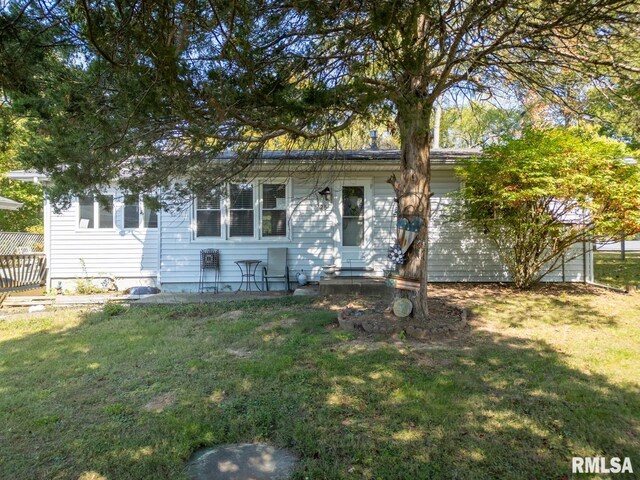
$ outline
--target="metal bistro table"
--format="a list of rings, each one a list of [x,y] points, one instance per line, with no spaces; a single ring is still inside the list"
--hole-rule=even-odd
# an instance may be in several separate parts
[[[262,290],[257,283],[255,275],[257,269],[259,265],[263,261],[252,259],[245,259],[243,260],[238,260],[234,262],[239,268],[241,272],[241,283],[237,291],[238,292],[242,290],[242,285],[245,284],[245,291],[250,292],[251,290],[251,282],[253,282],[258,290],[262,292]]]

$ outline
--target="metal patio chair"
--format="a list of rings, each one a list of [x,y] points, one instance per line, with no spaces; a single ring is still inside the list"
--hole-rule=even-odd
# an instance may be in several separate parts
[[[269,281],[275,279],[279,279],[284,282],[286,291],[290,290],[289,270],[287,260],[287,248],[267,248],[268,257],[267,264],[263,269],[263,288],[266,281],[266,291],[269,291]]]

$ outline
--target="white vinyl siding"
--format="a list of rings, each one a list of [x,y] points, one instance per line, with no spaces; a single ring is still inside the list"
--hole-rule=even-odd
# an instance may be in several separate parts
[[[58,214],[50,211],[50,265],[52,284],[60,277],[72,282],[83,274],[79,259],[84,260],[88,275],[111,274],[119,278],[119,286],[128,278],[148,279],[155,278],[159,261],[161,266],[162,289],[169,291],[197,291],[200,250],[206,248],[219,249],[221,265],[221,287],[236,288],[240,280],[240,272],[234,260],[256,259],[266,263],[268,248],[287,247],[292,281],[301,269],[310,280],[319,281],[323,265],[335,262],[341,244],[337,212],[338,182],[333,180],[319,183],[312,179],[291,178],[286,181],[286,236],[269,236],[264,230],[264,212],[271,210],[265,200],[265,185],[276,185],[284,182],[272,180],[256,181],[252,192],[253,236],[230,237],[228,217],[231,199],[225,197],[222,202],[206,204],[195,202],[194,208],[159,213],[159,229],[123,230],[124,198],[115,195],[115,229],[100,229],[78,230],[79,206],[76,201],[70,209]],[[509,281],[508,277],[495,252],[482,236],[446,219],[447,207],[452,202],[448,194],[460,187],[451,169],[433,169],[432,174],[432,214],[430,222],[428,254],[430,280],[436,282],[468,281],[475,282]],[[386,181],[392,172],[355,172],[350,180],[368,178],[367,187],[371,189],[371,228],[370,243],[362,251],[361,262],[373,268],[372,274],[381,275],[390,266],[386,251],[396,238],[396,206],[393,189]],[[567,258],[564,269],[559,268],[545,279],[552,281],[583,281],[582,247],[578,244]],[[197,236],[197,211],[215,211],[217,230],[208,230],[218,235],[203,237]],[[316,193],[330,185],[334,198],[333,205],[327,205]],[[590,278],[591,257],[587,257],[587,278]],[[159,234],[162,235],[162,251],[158,252]],[[98,218],[94,206],[94,219]]]
[[[82,218],[80,202],[73,202],[69,209],[56,214],[49,205],[48,230],[46,234],[47,247],[50,253],[47,259],[50,277],[50,286],[55,287],[58,281],[62,282],[66,290],[74,291],[77,279],[86,276],[98,279],[114,276],[120,291],[132,285],[155,284],[158,271],[158,228],[127,230],[123,228],[125,208],[124,195],[114,193],[109,195],[113,200],[112,219],[111,228],[96,228],[95,224],[90,228],[84,229],[78,228],[78,219]],[[98,217],[96,201],[92,209],[94,221]]]

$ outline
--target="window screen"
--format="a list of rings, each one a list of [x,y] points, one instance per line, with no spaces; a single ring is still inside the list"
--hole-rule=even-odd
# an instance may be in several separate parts
[[[79,198],[79,208],[80,212],[79,219],[79,228],[85,229],[88,228],[94,228],[94,200],[92,196],[84,196]]]
[[[221,234],[221,222],[220,199],[219,197],[217,198],[205,199],[197,199],[196,220],[196,237],[219,237]]]
[[[249,184],[232,184],[230,187],[230,237],[247,236],[254,236],[254,231],[253,191],[253,185]]]
[[[113,201],[113,196],[107,195],[100,195],[98,198],[98,208],[99,228],[114,228]]]
[[[140,205],[138,197],[129,195],[125,197],[124,213],[124,229],[131,228],[139,228],[140,220]]]
[[[262,236],[287,236],[286,204],[286,186],[283,184],[263,184],[262,189]]]

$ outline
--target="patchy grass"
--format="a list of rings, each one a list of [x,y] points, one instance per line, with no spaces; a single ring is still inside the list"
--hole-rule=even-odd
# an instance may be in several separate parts
[[[576,287],[545,287],[522,294],[503,287],[435,287],[433,293],[469,307],[473,311],[470,330],[459,337],[422,344],[399,339],[372,338],[338,330],[333,326],[337,302],[291,298],[248,303],[138,307],[116,312],[59,311],[45,318],[0,320],[0,478],[145,479],[182,478],[184,461],[199,447],[234,442],[262,441],[291,448],[301,456],[297,478],[469,478],[564,478],[570,476],[571,456],[631,456],[635,471],[640,470],[640,295],[622,295]]]
[[[640,252],[627,252],[625,261],[621,261],[621,256],[619,252],[609,252],[599,251],[594,253],[595,273],[595,278],[597,282],[622,288],[629,286],[640,288]]]

